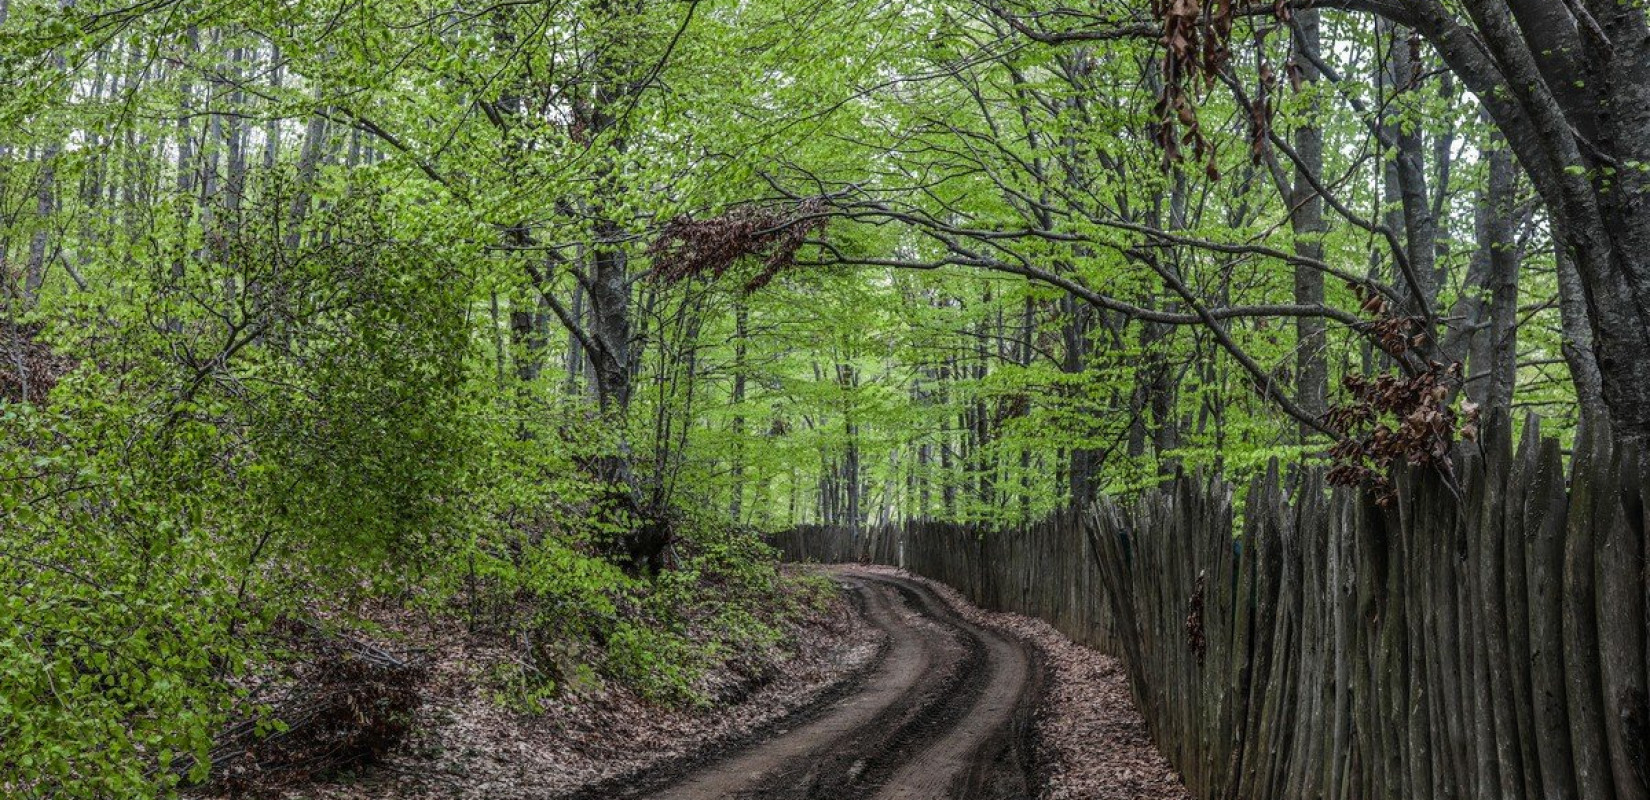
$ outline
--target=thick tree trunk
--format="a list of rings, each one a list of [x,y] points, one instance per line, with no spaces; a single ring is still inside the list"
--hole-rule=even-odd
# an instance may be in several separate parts
[[[1616,0],[1577,0],[1567,4],[1545,0],[1462,0],[1470,20],[1459,19],[1440,2],[1405,2],[1376,9],[1423,34],[1483,103],[1535,185],[1552,216],[1555,236],[1566,249],[1583,291],[1604,401],[1616,436],[1637,441],[1650,440],[1650,175],[1637,165],[1650,164],[1650,26],[1641,4]],[[1327,0],[1326,5],[1353,5],[1341,0]]]
[[[1611,44],[1587,58],[1591,74],[1587,82],[1596,82],[1603,96],[1597,110],[1601,121],[1596,147],[1611,158],[1588,158],[1589,175],[1599,208],[1594,218],[1568,212],[1562,226],[1577,257],[1578,268],[1588,288],[1597,359],[1603,379],[1603,388],[1617,434],[1639,441],[1650,439],[1650,174],[1645,171],[1650,162],[1650,26],[1641,3],[1593,0],[1587,4]],[[1607,247],[1595,246],[1602,234]]]
[[[546,349],[548,344],[548,330],[549,318],[542,296],[532,300],[522,301],[528,308],[512,310],[510,314],[510,325],[516,361],[516,373],[518,380],[524,384],[529,384],[538,380],[543,370]]]
[[[605,221],[598,223],[596,233],[599,241],[593,250],[590,289],[592,332],[597,348],[591,355],[597,378],[597,399],[603,412],[620,417],[628,411],[632,395],[632,350],[631,298],[627,255],[617,241],[620,232],[617,225]]]

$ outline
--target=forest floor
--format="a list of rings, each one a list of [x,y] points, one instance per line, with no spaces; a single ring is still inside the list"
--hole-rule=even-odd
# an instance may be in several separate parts
[[[1173,772],[1153,748],[1130,699],[1126,679],[1116,660],[1072,643],[1043,623],[1015,615],[983,612],[941,585],[887,567],[825,567],[845,592],[796,631],[800,647],[780,670],[759,680],[710,675],[723,702],[710,709],[665,710],[617,690],[567,695],[534,716],[510,712],[488,698],[476,671],[490,656],[485,645],[455,634],[435,643],[435,676],[414,732],[392,755],[350,781],[311,786],[287,796],[336,800],[433,797],[700,800],[731,798],[1046,800],[1182,800],[1186,795]]]

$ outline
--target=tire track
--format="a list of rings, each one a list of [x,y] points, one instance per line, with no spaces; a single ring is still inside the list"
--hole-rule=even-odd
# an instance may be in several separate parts
[[[1031,718],[1040,681],[1035,678],[1033,652],[1017,640],[957,618],[927,587],[902,581],[923,596],[926,608],[943,610],[950,623],[983,646],[988,667],[981,687],[974,695],[965,715],[938,739],[910,757],[874,796],[878,800],[937,800],[941,798],[1030,798],[1035,795],[1034,748],[1031,744]]]
[[[855,689],[840,699],[820,704],[736,751],[706,762],[647,797],[657,800],[722,800],[726,798],[773,798],[777,800],[840,800],[867,798],[878,800],[1018,800],[1036,795],[1031,720],[1042,673],[1034,652],[1020,641],[961,619],[921,584],[887,576],[846,572],[837,578],[861,595],[866,621],[885,631],[890,641],[881,659]]]

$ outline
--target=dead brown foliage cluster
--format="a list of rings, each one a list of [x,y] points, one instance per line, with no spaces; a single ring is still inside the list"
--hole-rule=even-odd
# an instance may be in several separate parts
[[[1430,467],[1452,480],[1454,473],[1450,453],[1455,437],[1475,438],[1479,409],[1471,403],[1463,403],[1460,413],[1450,407],[1451,398],[1462,382],[1461,363],[1429,361],[1426,369],[1410,375],[1386,374],[1370,378],[1350,373],[1341,380],[1349,401],[1331,409],[1326,416],[1327,425],[1343,437],[1330,451],[1334,464],[1326,477],[1332,485],[1370,487],[1379,505],[1390,506],[1396,498],[1391,473],[1399,463]],[[1362,309],[1376,318],[1372,325],[1375,340],[1390,356],[1400,361],[1427,342],[1418,319],[1398,314],[1390,302],[1357,286]]]
[[[1228,58],[1231,23],[1231,0],[1216,0],[1216,9],[1206,14],[1200,0],[1153,0],[1153,15],[1162,23],[1164,54],[1162,64],[1163,86],[1155,110],[1158,123],[1154,136],[1165,155],[1165,166],[1183,159],[1182,146],[1192,145],[1196,158],[1202,160],[1213,154],[1208,139],[1203,135],[1193,97],[1200,76],[1211,77],[1223,69]]]
[[[1237,5],[1230,0],[1152,0],[1152,14],[1162,25],[1162,81],[1155,113],[1156,122],[1153,137],[1164,153],[1165,169],[1185,159],[1182,147],[1191,146],[1195,160],[1203,162],[1206,174],[1213,180],[1220,179],[1213,143],[1205,136],[1198,117],[1196,95],[1205,93],[1229,67]],[[1257,165],[1264,156],[1276,104],[1270,98],[1277,82],[1272,67],[1263,61],[1260,65],[1258,98],[1249,103],[1251,158]],[[1288,23],[1291,12],[1285,0],[1276,0],[1271,12],[1280,23]],[[1258,29],[1256,39],[1264,39],[1269,29]]]
[[[759,271],[744,284],[745,291],[752,292],[764,287],[782,270],[794,264],[795,256],[811,234],[823,230],[826,224],[823,201],[811,198],[784,210],[751,206],[736,207],[719,216],[702,220],[680,217],[667,223],[647,252],[653,263],[653,278],[669,284],[693,278],[718,279],[743,259],[753,257],[762,259]]]
[[[1420,332],[1424,321],[1418,317],[1402,315],[1390,300],[1360,284],[1350,286],[1360,302],[1360,310],[1374,319],[1371,325],[1372,340],[1387,354],[1400,361],[1413,349],[1421,347],[1427,342],[1425,333]]]
[[[1328,422],[1333,429],[1348,435],[1330,450],[1336,464],[1327,475],[1330,484],[1346,486],[1371,485],[1380,504],[1389,505],[1394,498],[1390,472],[1398,463],[1431,466],[1446,474],[1453,473],[1449,453],[1459,417],[1448,405],[1450,390],[1446,383],[1459,381],[1459,363],[1410,377],[1382,375],[1372,380],[1355,374],[1346,376],[1342,382],[1352,401],[1329,411]]]
[[[15,402],[42,402],[59,380],[74,367],[71,360],[53,353],[50,347],[39,339],[42,327],[38,324],[20,325],[0,320],[0,399]]]

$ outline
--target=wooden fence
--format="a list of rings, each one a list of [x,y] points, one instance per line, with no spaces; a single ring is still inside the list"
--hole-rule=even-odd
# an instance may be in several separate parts
[[[819,526],[804,526],[777,536],[774,542],[789,560],[828,563],[873,563],[902,567],[955,588],[976,605],[993,610],[1010,611],[1044,619],[1073,640],[1108,653],[1122,652],[1111,633],[1106,595],[1101,589],[1099,564],[1090,552],[1090,541],[1077,515],[1065,512],[1026,528],[987,531],[975,526],[933,522],[909,522],[902,525],[876,526],[857,531]]]
[[[896,563],[902,546],[907,567],[951,584],[990,607],[1025,611],[1052,620],[1084,619],[1094,641],[1124,657],[1139,704],[1161,749],[1200,798],[1418,798],[1634,800],[1650,799],[1650,711],[1645,694],[1650,657],[1650,586],[1645,519],[1650,469],[1638,447],[1617,443],[1600,423],[1578,444],[1567,481],[1558,443],[1541,439],[1533,422],[1515,454],[1505,431],[1459,449],[1456,485],[1433,474],[1401,475],[1395,504],[1381,508],[1356,492],[1325,489],[1321,472],[1309,470],[1286,482],[1275,471],[1245,489],[1239,522],[1233,487],[1188,476],[1128,504],[1103,501],[1081,520],[1064,518],[998,538],[961,526],[917,525],[851,535],[812,528],[780,537],[793,556]]]

